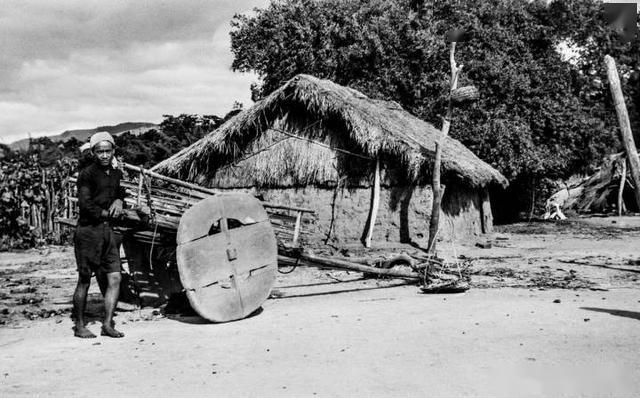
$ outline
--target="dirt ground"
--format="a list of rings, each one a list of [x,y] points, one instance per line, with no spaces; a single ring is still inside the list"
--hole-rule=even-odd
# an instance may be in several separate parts
[[[0,396],[138,396],[144,394],[192,396],[311,396],[578,397],[640,397],[640,280],[640,217],[579,218],[573,221],[524,223],[498,227],[494,235],[481,241],[489,249],[470,244],[440,243],[443,257],[471,263],[471,290],[463,294],[423,295],[417,287],[400,280],[365,279],[357,273],[300,267],[290,274],[279,274],[274,292],[259,314],[241,321],[224,324],[211,324],[190,313],[169,314],[161,308],[139,308],[123,305],[115,318],[126,338],[82,340],[72,337],[70,313],[75,276],[72,248],[55,247],[18,253],[0,253]],[[96,286],[92,286],[89,309],[92,331],[98,332],[102,301]],[[373,254],[417,250],[412,247],[379,247]],[[340,250],[342,255],[357,257],[364,253],[356,247]]]

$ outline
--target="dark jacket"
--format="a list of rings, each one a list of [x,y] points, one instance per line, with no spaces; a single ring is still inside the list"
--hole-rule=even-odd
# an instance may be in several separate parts
[[[102,216],[102,210],[108,210],[112,203],[117,199],[124,200],[125,194],[125,189],[119,185],[122,178],[122,172],[117,169],[109,168],[109,174],[106,173],[106,169],[94,162],[94,163],[81,170],[78,177],[77,182],[79,213],[78,225],[95,225],[106,220]]]

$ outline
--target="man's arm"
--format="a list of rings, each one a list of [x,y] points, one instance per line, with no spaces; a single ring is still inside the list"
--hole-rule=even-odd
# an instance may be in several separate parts
[[[95,221],[99,221],[108,216],[108,212],[96,204],[91,198],[91,185],[88,177],[86,173],[81,172],[78,177],[77,183],[78,197],[78,205],[81,212]]]

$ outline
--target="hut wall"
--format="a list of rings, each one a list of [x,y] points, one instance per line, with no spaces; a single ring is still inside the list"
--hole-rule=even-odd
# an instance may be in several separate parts
[[[306,187],[305,188],[267,189],[252,192],[261,196],[267,201],[310,208],[316,210],[316,221],[304,227],[310,234],[307,238],[311,244],[324,243],[331,228],[333,213],[333,226],[330,242],[341,243],[356,242],[361,239],[367,219],[371,197],[371,188],[342,188],[337,190],[328,188]],[[409,242],[426,243],[432,196],[430,187],[382,187],[379,210],[374,229],[372,242]],[[481,191],[465,188],[447,187],[443,201],[443,216],[441,220],[440,238],[447,240],[467,238],[482,234]]]

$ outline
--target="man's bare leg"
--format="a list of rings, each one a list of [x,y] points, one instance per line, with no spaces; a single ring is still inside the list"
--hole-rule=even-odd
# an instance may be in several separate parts
[[[108,285],[107,274],[101,271],[99,271],[95,274],[99,289],[103,297],[107,296],[106,295]]]
[[[79,276],[78,283],[75,290],[73,298],[74,309],[76,317],[75,323],[74,334],[76,337],[83,338],[94,338],[96,337],[90,330],[86,328],[84,317],[84,313],[86,305],[87,296],[90,285],[90,278]]]
[[[107,274],[99,270],[96,274],[96,279],[98,283],[99,288],[103,298],[106,297],[107,287],[108,289],[108,283]],[[115,327],[115,323],[112,319],[111,323],[111,327]]]
[[[105,318],[103,322],[101,335],[113,337],[123,337],[124,334],[116,330],[113,326],[113,316],[118,300],[119,291],[121,279],[121,275],[120,272],[113,272],[106,274],[108,285],[104,299],[105,303]]]

